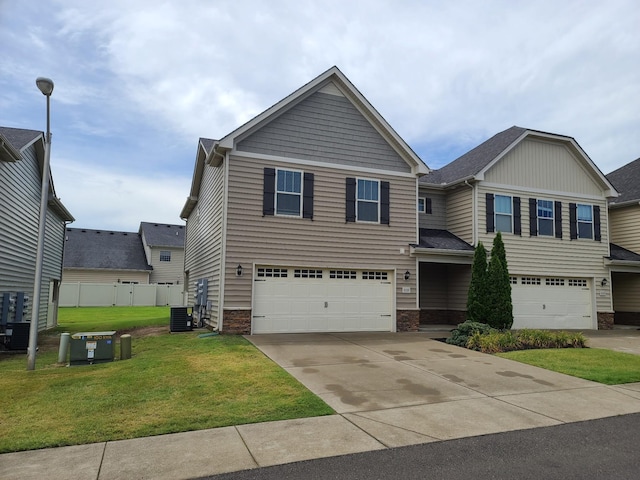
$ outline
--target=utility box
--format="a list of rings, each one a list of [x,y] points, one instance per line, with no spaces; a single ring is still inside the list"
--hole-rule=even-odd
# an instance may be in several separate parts
[[[114,360],[115,356],[116,331],[105,331],[103,332],[82,332],[71,335],[70,343],[70,365],[85,365],[99,363],[110,362]]]
[[[182,332],[191,331],[193,327],[193,307],[171,307],[170,318],[170,332]]]

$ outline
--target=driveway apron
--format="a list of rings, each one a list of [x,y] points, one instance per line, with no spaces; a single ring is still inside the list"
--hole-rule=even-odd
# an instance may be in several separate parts
[[[625,391],[535,367],[439,342],[422,333],[324,333],[320,334],[276,334],[246,336],[252,343],[345,418],[387,446],[396,446],[558,424],[640,411],[640,399]]]

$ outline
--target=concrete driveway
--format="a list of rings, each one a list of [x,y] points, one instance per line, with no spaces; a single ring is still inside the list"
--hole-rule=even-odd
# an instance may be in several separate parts
[[[640,384],[611,387],[439,342],[422,333],[335,333],[331,334],[284,334],[247,336],[248,340],[348,420],[387,446],[397,446],[572,422],[630,413],[640,412]]]

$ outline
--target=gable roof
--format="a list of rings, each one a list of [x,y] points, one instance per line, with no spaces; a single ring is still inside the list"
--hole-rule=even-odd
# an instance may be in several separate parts
[[[43,132],[39,131],[7,127],[0,127],[0,135],[18,152],[31,144],[38,139],[43,136]]]
[[[610,173],[606,176],[620,194],[619,196],[611,201],[611,206],[620,206],[624,204],[635,203],[640,203],[640,157]]]
[[[430,170],[411,148],[395,131],[368,101],[335,65],[323,73],[266,110],[216,142],[210,156],[217,152],[233,149],[237,141],[264,125],[277,116],[286,111],[330,83],[334,84],[346,98],[348,98],[359,111],[411,167],[414,174],[421,175],[427,174]]]
[[[500,132],[445,166],[421,178],[420,183],[426,185],[450,186],[465,181],[480,181],[484,179],[484,173],[526,138],[534,138],[554,141],[562,143],[570,149],[594,174],[608,197],[617,197],[617,192],[604,175],[572,137],[529,129],[513,126]]]
[[[149,271],[153,268],[147,263],[140,235],[135,232],[123,232],[70,228],[66,229],[63,268],[126,270]]]
[[[161,224],[145,222],[141,222],[139,232],[143,236],[145,244],[150,247],[172,247],[183,248],[185,240],[185,229],[183,225]]]

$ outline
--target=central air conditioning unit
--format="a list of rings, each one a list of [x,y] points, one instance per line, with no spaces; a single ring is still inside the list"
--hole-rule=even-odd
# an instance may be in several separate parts
[[[192,307],[171,307],[170,318],[170,332],[182,332],[191,331],[193,327]]]

